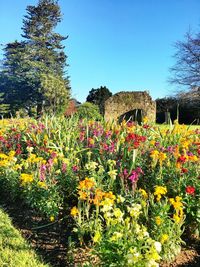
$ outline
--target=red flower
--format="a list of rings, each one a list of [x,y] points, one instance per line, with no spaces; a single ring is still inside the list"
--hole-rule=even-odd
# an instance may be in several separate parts
[[[181,155],[177,160],[177,162],[181,163],[185,163],[187,159],[186,158],[185,156]]]
[[[195,187],[191,186],[187,186],[186,189],[186,193],[189,193],[187,194],[193,195],[195,192]]]
[[[188,169],[186,168],[182,168],[181,171],[183,173],[188,173]]]

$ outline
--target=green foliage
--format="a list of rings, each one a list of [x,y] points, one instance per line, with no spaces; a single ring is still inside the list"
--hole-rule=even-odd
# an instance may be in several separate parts
[[[98,106],[88,102],[86,102],[82,104],[78,107],[78,111],[77,113],[80,118],[84,119],[88,119],[101,120],[102,118],[101,113],[100,115]]]
[[[69,100],[69,93],[66,89],[66,82],[62,77],[48,74],[44,74],[42,75],[41,76],[41,92],[44,97],[46,101],[45,105],[46,107],[46,111],[50,110],[48,111],[55,113],[63,113],[66,108],[67,105]]]
[[[0,114],[1,116],[5,115],[9,112],[9,108],[10,108],[9,104],[5,104],[4,101],[4,93],[0,93]]]
[[[94,104],[99,106],[100,113],[103,115],[104,113],[104,106],[105,102],[112,94],[106,86],[101,86],[101,87],[96,89],[92,89],[87,97],[86,101]]]
[[[177,123],[173,126],[156,128],[155,124],[150,126],[147,121],[140,126],[133,123],[124,123],[120,124],[85,119],[79,120],[79,116],[73,116],[67,119],[63,116],[43,116],[40,120],[28,119],[0,120],[1,141],[0,168],[0,187],[3,193],[14,200],[18,198],[39,214],[47,217],[50,221],[65,220],[71,222],[70,216],[74,218],[74,225],[69,228],[74,230],[70,238],[77,237],[82,247],[86,244],[88,253],[94,253],[97,259],[95,265],[91,256],[91,266],[150,266],[158,266],[160,260],[171,261],[180,251],[182,243],[181,237],[183,232],[187,233],[188,229],[198,237],[199,227],[199,203],[200,195],[199,172],[199,148],[198,129],[190,129]]]
[[[56,1],[46,0],[41,0],[37,6],[27,6],[27,14],[23,21],[23,28],[25,41],[17,42],[17,41],[7,44],[4,50],[5,51],[3,65],[0,77],[0,92],[5,94],[5,98],[8,104],[10,104],[12,110],[17,110],[21,108],[25,108],[30,116],[31,110],[36,105],[38,114],[42,112],[44,101],[48,111],[54,112],[63,108],[62,105],[66,106],[66,102],[69,97],[69,81],[65,74],[64,68],[67,66],[66,61],[67,57],[63,52],[64,47],[61,43],[66,38],[57,33],[54,32],[54,29],[61,20],[61,13],[60,8]]]

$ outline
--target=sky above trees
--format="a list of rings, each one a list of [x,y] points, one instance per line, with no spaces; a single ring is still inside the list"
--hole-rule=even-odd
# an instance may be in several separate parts
[[[183,40],[186,32],[191,28],[193,32],[199,31],[200,25],[200,0],[169,0],[167,1],[155,0],[75,0],[71,1],[67,0],[59,0],[63,15],[63,19],[57,29],[62,35],[69,35],[69,38],[64,42],[66,46],[65,51],[68,56],[68,61],[69,65],[68,72],[71,80],[72,96],[83,102],[92,88],[97,88],[105,85],[114,93],[122,91],[148,90],[153,98],[162,97],[171,94],[176,88],[172,87],[167,81],[170,75],[169,68],[175,63],[172,57],[175,52],[173,45],[177,40]],[[0,0],[0,23],[1,27],[0,44],[4,44],[16,40],[21,40],[22,29],[21,31],[23,17],[26,13],[26,9],[27,5],[33,5],[37,4],[38,0]],[[1,59],[3,54],[1,45],[0,57]]]

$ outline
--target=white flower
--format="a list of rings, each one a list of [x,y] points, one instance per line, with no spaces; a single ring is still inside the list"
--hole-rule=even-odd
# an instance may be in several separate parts
[[[117,170],[112,170],[108,172],[108,174],[111,178],[111,179],[115,180],[117,175]]]
[[[26,148],[29,153],[33,153],[31,152],[35,149],[32,147],[28,147]]]
[[[157,252],[161,252],[162,248],[162,246],[160,242],[156,241],[154,243],[155,248]]]

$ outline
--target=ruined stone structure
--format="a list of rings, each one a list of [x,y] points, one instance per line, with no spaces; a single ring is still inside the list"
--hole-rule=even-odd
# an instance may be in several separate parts
[[[156,118],[156,102],[152,100],[151,96],[145,91],[135,91],[131,92],[120,92],[112,96],[108,99],[106,100],[105,105],[105,119],[108,120],[122,121],[123,119],[128,120],[137,121],[140,123],[142,119],[142,117],[146,116],[147,117],[149,121],[155,122]]]

